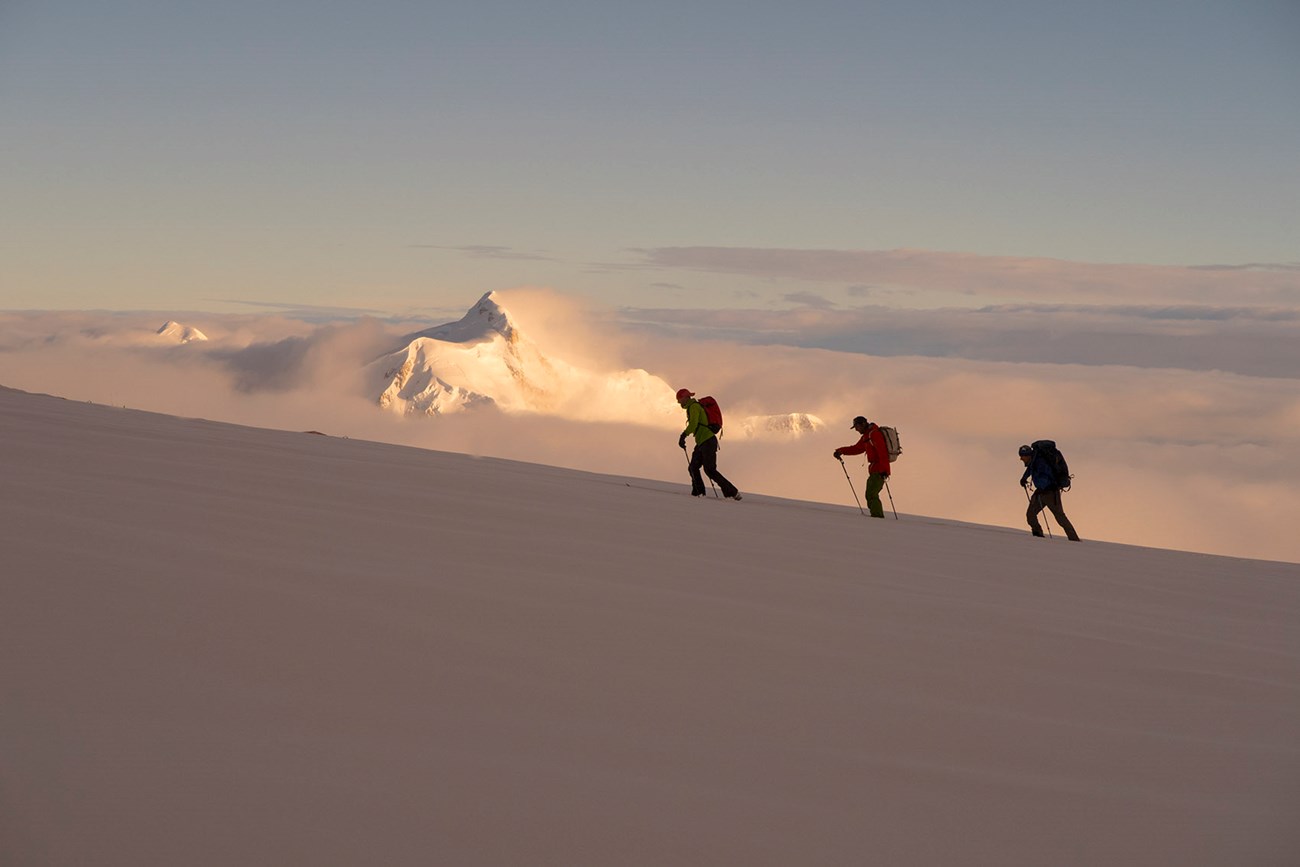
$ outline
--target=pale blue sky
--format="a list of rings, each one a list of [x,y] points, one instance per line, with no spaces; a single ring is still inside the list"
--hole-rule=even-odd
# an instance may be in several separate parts
[[[239,309],[226,301],[365,307],[387,310],[463,309],[484,291],[528,283],[635,307],[769,303],[801,285],[774,277],[671,268],[657,249],[681,247],[926,251],[1099,263],[1227,265],[1300,262],[1300,4],[1293,0],[1118,0],[1083,3],[958,0],[895,2],[625,2],[621,0],[426,2],[177,2],[173,0],[2,0],[0,18],[0,308]]]

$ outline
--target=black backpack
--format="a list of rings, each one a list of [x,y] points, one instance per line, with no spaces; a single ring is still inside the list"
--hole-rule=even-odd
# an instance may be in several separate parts
[[[1052,471],[1055,487],[1063,492],[1070,489],[1072,477],[1069,470],[1067,462],[1053,440],[1039,440],[1031,444],[1035,457],[1044,459]]]

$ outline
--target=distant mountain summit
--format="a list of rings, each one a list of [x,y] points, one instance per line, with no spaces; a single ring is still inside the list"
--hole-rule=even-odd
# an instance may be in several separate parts
[[[515,325],[508,312],[501,306],[499,297],[493,292],[488,292],[457,322],[443,324],[407,336],[404,340],[409,341],[426,338],[452,343],[471,344],[491,340],[495,333],[510,341],[517,340]]]
[[[827,425],[815,415],[797,412],[780,414],[747,416],[741,420],[739,427],[745,437],[757,439],[794,439],[823,430]]]
[[[170,342],[181,344],[208,340],[209,339],[203,332],[196,328],[184,325],[175,321],[168,321],[158,329],[155,333]]]
[[[407,416],[439,416],[493,405],[501,411],[557,415],[576,420],[620,422],[666,426],[680,413],[669,384],[643,370],[591,371],[545,354],[519,327],[496,294],[488,292],[459,320],[408,335],[402,346],[372,363],[367,370],[367,380],[375,382],[378,404],[388,411]]]

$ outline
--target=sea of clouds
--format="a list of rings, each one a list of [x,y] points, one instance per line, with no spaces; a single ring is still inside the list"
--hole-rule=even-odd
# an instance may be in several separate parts
[[[521,329],[551,356],[598,372],[642,368],[678,387],[716,395],[730,417],[804,411],[826,420],[827,429],[798,439],[766,442],[724,437],[719,466],[742,490],[852,505],[852,493],[831,450],[856,441],[848,422],[858,413],[900,429],[904,448],[889,487],[899,512],[1022,527],[1025,504],[1016,447],[1037,438],[1057,439],[1077,476],[1066,506],[1083,538],[1300,562],[1300,546],[1287,520],[1300,512],[1300,359],[1300,321],[1285,305],[1215,313],[1212,308],[1100,305],[910,309],[834,301],[786,304],[785,309],[605,309],[548,290],[522,289],[499,293]],[[161,312],[115,313],[0,312],[0,385],[75,399],[281,429],[302,430],[644,477],[686,480],[676,421],[630,425],[488,410],[427,419],[398,417],[380,410],[374,385],[363,378],[366,364],[399,347],[403,336],[436,323],[417,320]],[[154,332],[168,319],[201,329],[210,339],[181,345]],[[847,465],[860,496],[866,468],[851,459]],[[864,559],[872,536],[888,527],[863,523]]]

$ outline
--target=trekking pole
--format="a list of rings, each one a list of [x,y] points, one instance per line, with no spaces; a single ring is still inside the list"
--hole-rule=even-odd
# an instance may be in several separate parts
[[[716,498],[722,498],[712,477],[709,475],[709,482]],[[714,438],[718,440],[718,447],[720,450],[720,438],[716,434]],[[715,471],[716,469],[716,455],[715,457]]]
[[[1047,509],[1045,508],[1039,510],[1039,514],[1042,515],[1043,521],[1047,531],[1048,538],[1053,538],[1050,523],[1047,517]],[[1030,496],[1028,487],[1024,488],[1027,497],[1027,501],[1032,505],[1032,497]]]
[[[895,519],[898,520],[898,514],[894,506],[894,502],[892,496],[892,492],[889,487],[887,476],[884,481],[885,481],[885,487],[890,499],[891,505],[891,509],[893,512]]]
[[[686,458],[689,473],[691,461],[690,453],[686,449],[685,445],[682,445],[682,449]],[[713,489],[716,498],[721,498],[716,485],[711,478],[709,479],[710,485]]]
[[[851,491],[861,513],[865,516],[865,512],[862,507],[861,503],[857,496],[856,492],[848,473],[842,457],[837,457],[837,459],[841,464],[843,470],[850,487]]]

